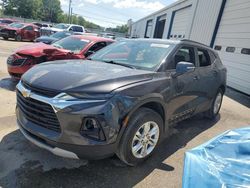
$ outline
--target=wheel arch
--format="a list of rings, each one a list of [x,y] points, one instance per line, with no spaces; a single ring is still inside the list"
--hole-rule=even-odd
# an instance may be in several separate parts
[[[167,111],[165,107],[163,99],[159,98],[150,98],[152,99],[147,99],[142,101],[133,107],[129,112],[123,119],[122,123],[121,134],[121,136],[128,125],[130,119],[133,114],[139,109],[143,107],[148,108],[154,111],[159,114],[162,118],[164,125],[164,132],[166,132],[167,128],[166,119],[167,115]]]

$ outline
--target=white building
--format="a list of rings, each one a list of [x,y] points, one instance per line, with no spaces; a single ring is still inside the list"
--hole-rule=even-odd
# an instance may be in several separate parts
[[[183,38],[194,40],[208,45],[217,50],[224,64],[228,70],[228,84],[229,86],[249,95],[250,95],[250,0],[180,0],[166,7],[161,10],[154,13],[133,23],[131,30],[131,37],[150,38],[182,39]]]

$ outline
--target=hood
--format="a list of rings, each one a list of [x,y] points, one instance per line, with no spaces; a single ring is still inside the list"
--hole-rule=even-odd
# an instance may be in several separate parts
[[[51,27],[52,28],[47,28],[44,30],[49,30],[57,32],[61,31],[65,31],[62,29]]]
[[[9,27],[8,25],[3,28],[4,29],[16,31],[20,30],[20,28]]]
[[[53,53],[60,54],[65,54],[69,53],[69,51],[64,49],[60,49],[55,47],[51,45],[49,45],[42,43],[34,43],[36,44],[27,45],[17,49],[15,52],[15,53],[19,54],[32,56],[35,57],[40,57],[44,55],[53,55]],[[45,50],[49,51],[49,54],[47,54],[43,51],[47,51]]]
[[[34,67],[27,72],[22,76],[22,80],[26,83],[34,87],[49,90],[60,92],[85,93],[109,93],[116,89],[120,88],[120,87],[138,82],[149,80],[153,78],[154,72],[134,69],[132,69],[118,65],[110,64],[102,62],[98,62],[86,60],[65,60],[61,61],[56,61],[49,63],[41,64]]]
[[[34,41],[39,42],[43,42],[47,44],[49,44],[59,39],[47,36],[42,36],[38,38]]]

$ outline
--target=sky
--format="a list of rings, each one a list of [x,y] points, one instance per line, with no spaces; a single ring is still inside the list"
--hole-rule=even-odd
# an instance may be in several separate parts
[[[72,0],[73,13],[79,15],[83,16],[87,20],[93,22],[104,27],[115,27],[118,25],[126,24],[128,19],[135,21],[156,11],[176,1],[177,0]],[[68,12],[69,0],[60,0],[62,8],[67,14]]]

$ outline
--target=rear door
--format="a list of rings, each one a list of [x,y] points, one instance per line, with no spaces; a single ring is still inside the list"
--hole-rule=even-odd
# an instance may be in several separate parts
[[[194,101],[199,100],[199,89],[197,83],[199,79],[198,71],[195,69],[194,71],[186,73],[177,77],[176,78],[172,77],[171,84],[171,91],[169,99],[166,107],[167,107],[170,120],[169,119],[170,124],[173,123],[177,122],[183,119],[185,119],[191,116],[195,110],[196,106]],[[168,66],[168,68],[172,73],[173,75],[176,71],[176,67],[177,63],[182,62],[189,62],[194,64],[194,66],[197,66],[197,63],[195,53],[195,49],[191,46],[186,45],[181,47],[177,50]]]
[[[198,65],[197,69],[199,73],[199,82],[197,82],[199,86],[200,94],[200,100],[199,100],[197,105],[199,106],[200,110],[200,111],[204,111],[204,109],[208,109],[210,105],[209,105],[213,99],[216,94],[219,87],[219,83],[217,82],[219,74],[217,67],[216,69],[216,64],[213,62],[216,60],[212,55],[210,51],[204,48],[197,48],[196,50],[196,54],[198,61]]]

